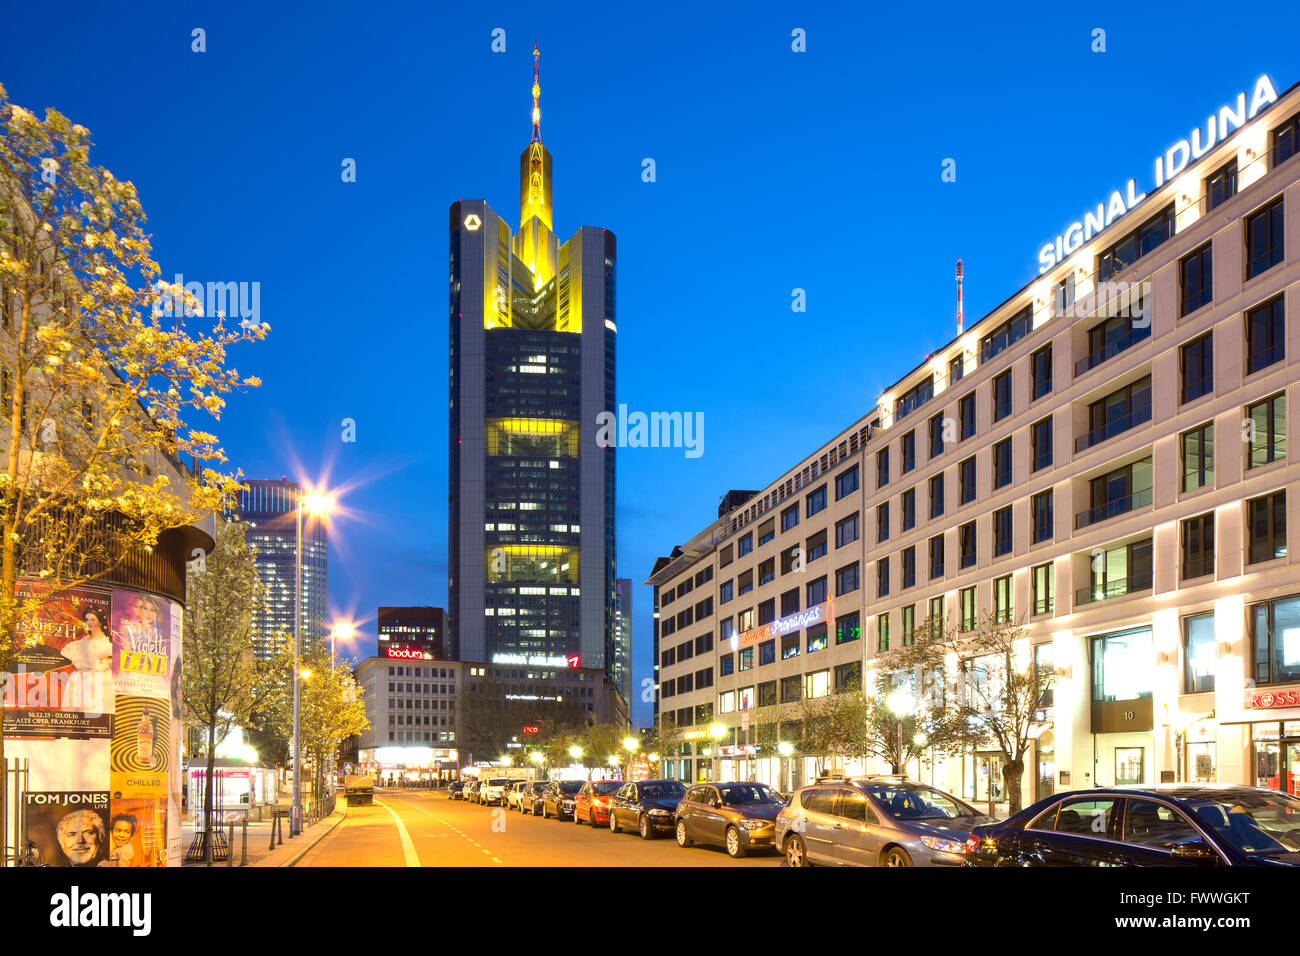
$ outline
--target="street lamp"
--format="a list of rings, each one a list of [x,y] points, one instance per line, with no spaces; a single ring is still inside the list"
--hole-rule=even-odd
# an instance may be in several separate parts
[[[301,802],[300,781],[301,755],[300,710],[300,682],[299,678],[301,645],[302,589],[302,520],[304,509],[313,516],[325,518],[333,504],[333,497],[315,491],[298,495],[295,509],[296,529],[296,558],[294,644],[293,729],[293,764],[291,822],[291,836],[301,833]]]
[[[582,758],[584,752],[582,747],[576,744],[569,746],[568,752],[575,764]]]
[[[624,778],[625,782],[630,781],[632,756],[640,746],[639,742],[636,737],[629,736],[624,738],[623,745],[628,752],[627,770]]]
[[[903,717],[912,713],[914,708],[914,701],[911,694],[904,690],[900,689],[891,693],[886,700],[886,706],[895,715],[897,723],[897,748],[898,760],[894,767],[896,774],[901,769],[904,774],[906,770],[905,761],[906,757],[903,736]]]
[[[722,739],[726,738],[727,732],[727,727],[720,723],[713,723],[709,729],[709,734],[714,742],[711,755],[711,780],[715,782],[718,780],[718,775],[719,753]]]
[[[335,642],[336,636],[339,640],[350,641],[356,636],[356,629],[354,624],[350,622],[341,622],[333,625],[330,632],[330,652],[332,661],[335,655]]]

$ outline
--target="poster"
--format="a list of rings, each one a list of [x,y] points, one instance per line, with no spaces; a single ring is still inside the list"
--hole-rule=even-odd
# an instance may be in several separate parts
[[[171,729],[172,745],[167,814],[166,818],[167,858],[179,863],[182,859],[183,785],[184,781],[181,758],[183,736],[182,709],[183,694],[182,675],[182,631],[183,611],[179,604],[171,603],[171,651],[170,658],[171,680]]]
[[[114,590],[112,604],[112,636],[113,644],[112,667],[115,678],[115,691],[120,696],[138,696],[167,699],[171,692],[172,601],[137,592]]]
[[[153,775],[160,778],[162,787],[166,786],[166,776],[171,768],[171,725],[170,702],[146,697],[118,696],[115,705],[116,709],[109,768],[113,774]]]
[[[35,844],[41,862],[51,867],[96,867],[108,861],[109,795],[107,791],[46,791],[27,793],[27,838]]]
[[[110,595],[91,588],[72,588],[46,598],[35,621],[26,623],[18,632],[19,644],[24,645],[15,657],[14,668],[34,672],[61,669],[107,673],[112,669],[113,645],[110,633]],[[20,582],[16,592],[19,601],[48,592],[39,582]]]
[[[101,865],[113,867],[150,867],[167,865],[167,818],[166,797],[149,797],[119,798],[115,792],[111,801],[111,817],[109,823],[109,842],[107,858]]]

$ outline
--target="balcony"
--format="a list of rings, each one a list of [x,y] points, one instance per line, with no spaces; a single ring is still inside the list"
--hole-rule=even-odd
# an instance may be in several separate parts
[[[1098,602],[1152,589],[1152,573],[1148,572],[1132,578],[1110,580],[1102,584],[1096,584],[1077,591],[1075,597],[1076,606]]]
[[[1150,421],[1152,416],[1152,408],[1150,402],[1150,393],[1148,389],[1145,394],[1145,401],[1127,414],[1114,419],[1076,439],[1074,452],[1079,453],[1137,426]]]
[[[1151,504],[1153,499],[1152,489],[1147,488],[1124,497],[1110,500],[1076,515],[1075,528],[1077,530],[1096,524],[1116,516],[1130,512]]]
[[[1150,336],[1151,330],[1149,325],[1139,328],[1130,328],[1127,332],[1115,339],[1109,341],[1101,348],[1087,355],[1075,364],[1075,376],[1078,377]]]

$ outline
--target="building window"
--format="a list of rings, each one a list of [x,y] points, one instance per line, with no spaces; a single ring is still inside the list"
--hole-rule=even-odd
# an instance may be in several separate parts
[[[778,700],[777,691],[777,681],[770,681],[759,684],[757,689],[758,697],[758,708],[767,707],[776,705]]]
[[[877,594],[878,598],[888,596],[890,581],[889,557],[885,556],[880,558],[877,562]]]
[[[995,620],[1000,623],[1011,623],[1013,613],[1012,600],[1012,575],[1007,575],[995,579],[993,583],[994,615]]]
[[[937,639],[943,636],[946,625],[946,618],[945,599],[942,595],[929,599],[929,611],[928,618],[931,636]]]
[[[836,572],[836,596],[840,596],[857,590],[860,586],[859,573],[859,566],[856,562]]]
[[[959,480],[960,502],[963,505],[976,500],[976,458],[973,456],[959,463]]]
[[[1032,381],[1032,401],[1051,393],[1053,387],[1052,376],[1052,348],[1050,344],[1035,352],[1031,357]]]
[[[1283,360],[1285,356],[1285,333],[1284,296],[1279,296],[1247,312],[1246,321],[1247,355],[1247,374],[1251,374]]]
[[[859,525],[858,514],[856,513],[836,523],[835,530],[837,548],[842,547],[858,539],[859,535]]]
[[[806,585],[806,598],[805,607],[812,608],[825,602],[827,595],[827,579],[824,575]]]
[[[1183,346],[1180,351],[1181,377],[1182,381],[1181,396],[1181,403],[1186,403],[1213,391],[1213,343],[1212,332],[1206,334]]]
[[[1053,459],[1053,418],[1049,417],[1032,424],[1031,429],[1032,471],[1037,471],[1052,465]]]
[[[1286,414],[1285,393],[1280,393],[1246,408],[1249,422],[1249,449],[1247,467],[1249,469],[1286,458]]]
[[[1250,606],[1250,624],[1253,666],[1252,675],[1257,686],[1300,681],[1300,655],[1295,646],[1300,627],[1300,596],[1293,596]]]
[[[1034,495],[1031,499],[1031,529],[1032,543],[1038,543],[1051,540],[1054,534],[1053,495],[1053,490],[1049,489],[1041,493]]]
[[[1032,568],[1031,576],[1032,598],[1032,614],[1037,615],[1051,614],[1054,610],[1054,565],[1049,562]]]
[[[876,455],[877,473],[877,488],[885,487],[890,481],[889,454],[889,447],[878,450]]]
[[[902,587],[905,589],[915,585],[915,546],[904,548],[901,553],[902,559]]]
[[[1088,330],[1089,352],[1076,365],[1076,375],[1080,375],[1125,351],[1137,343],[1150,337],[1151,327],[1149,315],[1143,313],[1139,323],[1131,313],[1136,305],[1144,304],[1140,299],[1134,303],[1130,297],[1126,308],[1124,296],[1132,293],[1123,293],[1114,305],[1124,314],[1112,316]]]
[[[902,610],[902,641],[905,646],[913,644],[915,635],[915,604],[905,606]]]
[[[810,628],[807,632],[807,653],[813,653],[819,651],[825,648],[827,644],[827,639],[828,627],[824,623]]]
[[[781,594],[780,598],[781,608],[781,616],[785,617],[798,612],[800,608],[799,600],[800,596],[800,588],[796,587]]]
[[[943,576],[945,572],[944,564],[945,552],[943,535],[938,535],[929,539],[930,580],[934,580]]]
[[[958,404],[960,425],[960,439],[964,440],[974,435],[976,430],[975,405],[975,397],[973,393],[960,399]]]
[[[1205,183],[1207,213],[1225,202],[1237,193],[1237,179],[1238,171],[1237,160],[1234,158],[1207,177]]]
[[[976,522],[972,521],[959,527],[959,569],[963,570],[976,565]]]
[[[801,699],[802,681],[802,677],[797,675],[792,677],[782,678],[780,684],[782,703],[796,702]]]
[[[807,561],[812,562],[826,555],[827,551],[827,535],[824,529],[808,538],[806,542],[808,553]]]
[[[857,661],[839,665],[835,669],[835,693],[839,694],[859,690],[861,686],[861,663]]]
[[[774,580],[775,578],[775,558],[770,558],[758,564],[758,584],[761,586]]]
[[[934,394],[934,382],[932,374],[922,381],[901,396],[895,404],[895,420],[900,420],[911,412],[930,400]]]
[[[1285,491],[1279,491],[1272,494],[1249,500],[1247,504],[1248,538],[1248,563],[1252,564],[1287,556],[1286,529]]]
[[[787,660],[796,657],[800,654],[800,634],[797,632],[783,636],[781,640],[782,659]]]
[[[737,613],[737,623],[736,627],[739,632],[746,632],[754,627],[754,608],[748,608]]]
[[[753,590],[753,568],[740,573],[736,578],[738,594],[743,595]]]
[[[743,556],[753,551],[753,540],[752,533],[748,533],[738,539],[737,546],[737,552],[738,556]]]
[[[1185,580],[1212,574],[1215,570],[1215,548],[1214,544],[1215,524],[1215,516],[1213,512],[1185,520],[1181,524],[1182,552],[1182,578]]]
[[[827,505],[826,486],[823,485],[806,496],[806,516],[810,517],[824,509]]]
[[[964,356],[960,353],[949,361],[949,386],[959,381],[964,377]]]
[[[720,585],[719,592],[719,603],[724,604],[732,600],[734,596],[734,581],[728,580]]]
[[[1012,445],[1011,438],[1006,438],[993,446],[993,488],[997,489],[1010,484],[1012,480]]]
[[[761,546],[771,541],[775,538],[775,519],[770,519],[758,527],[758,545]]]
[[[1089,409],[1089,432],[1076,441],[1076,451],[1080,452],[1151,420],[1152,410],[1150,376],[1146,376],[1090,404]]]
[[[734,561],[733,553],[733,546],[730,543],[721,549],[719,556],[719,567],[725,567]]]
[[[930,519],[941,517],[944,512],[944,475],[941,473],[930,478],[929,483]]]
[[[1012,546],[1012,512],[1011,505],[993,512],[993,553],[995,557],[1010,553]]]
[[[859,487],[859,473],[858,466],[854,465],[849,469],[839,475],[835,480],[836,488],[836,499],[837,501],[854,491]]]
[[[902,460],[901,472],[905,474],[915,467],[915,435],[914,431],[910,431],[901,437],[900,447]]]
[[[841,616],[836,619],[836,645],[858,640],[860,636],[860,617],[858,611]]]
[[[783,533],[797,526],[799,522],[799,509],[797,504],[789,507],[781,512],[781,527]]]
[[[1152,500],[1152,458],[1145,458],[1092,479],[1089,486],[1090,508],[1076,517],[1076,528],[1085,527],[1151,504]]]
[[[828,696],[830,692],[829,681],[829,670],[822,670],[806,675],[806,682],[805,693],[808,698],[816,698]]]
[[[970,632],[975,630],[977,619],[976,586],[970,586],[959,590],[959,631],[964,632]]]
[[[1092,639],[1092,660],[1093,666],[1092,701],[1133,700],[1150,697],[1152,693],[1153,655],[1151,631],[1148,627],[1131,631],[1105,635]]]
[[[1011,385],[1011,372],[1008,370],[994,377],[992,383],[993,421],[998,421],[1010,415],[1012,408]]]
[[[1122,272],[1144,255],[1155,249],[1173,235],[1175,226],[1174,207],[1172,203],[1160,212],[1100,254],[1098,264],[1099,279],[1106,280]]]
[[[776,618],[775,603],[775,599],[768,599],[759,603],[758,608],[758,617],[757,624],[761,626],[772,622]]]
[[[734,671],[734,654],[725,654],[720,659],[720,676],[726,676],[731,675]]]
[[[1247,280],[1284,261],[1284,213],[1283,200],[1281,196],[1260,211],[1246,218],[1247,259]]]
[[[981,341],[980,360],[982,364],[1000,353],[1028,334],[1032,318],[1032,306],[1029,306],[987,335]]]
[[[1091,587],[1078,593],[1076,603],[1083,604],[1106,600],[1150,589],[1152,585],[1152,539],[1147,539],[1109,549],[1089,560]]]
[[[1214,427],[1211,422],[1180,434],[1180,440],[1183,463],[1182,491],[1186,492],[1214,482]]]
[[[915,527],[915,489],[908,489],[902,493],[901,499],[902,521],[902,531],[905,532]]]
[[[928,423],[929,441],[929,458],[933,459],[942,454],[944,450],[943,427],[943,417],[941,413],[929,419]]]
[[[1281,124],[1272,131],[1273,146],[1272,151],[1273,156],[1271,166],[1274,168],[1300,152],[1300,114],[1296,114]]]
[[[1053,317],[1065,316],[1071,312],[1076,299],[1076,278],[1074,273],[1070,272],[1064,279],[1053,286],[1052,295]]]
[[[1214,690],[1217,652],[1213,612],[1187,616],[1183,621],[1184,686],[1184,693],[1200,693]]]
[[[878,637],[877,650],[881,652],[890,650],[890,638],[889,613],[883,613],[878,615]]]
[[[782,551],[780,555],[780,569],[782,575],[790,573],[794,570],[797,556],[802,556],[802,549],[800,545],[796,544]]]
[[[890,534],[889,523],[889,504],[886,502],[877,506],[876,510],[877,524],[877,539],[878,543],[888,540]]]
[[[1206,244],[1180,260],[1179,267],[1181,302],[1181,315],[1185,316],[1211,302],[1213,297],[1212,286],[1212,244]]]

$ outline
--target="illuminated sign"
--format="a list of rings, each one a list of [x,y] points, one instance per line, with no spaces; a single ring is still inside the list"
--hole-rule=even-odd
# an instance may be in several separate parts
[[[1255,82],[1248,106],[1246,92],[1238,93],[1234,107],[1225,105],[1208,117],[1204,131],[1199,127],[1191,131],[1188,138],[1179,140],[1155,160],[1154,190],[1177,177],[1193,160],[1198,160],[1278,98],[1269,75],[1262,75]],[[1038,255],[1040,275],[1050,270],[1074,253],[1086,242],[1143,201],[1147,194],[1136,193],[1136,180],[1129,178],[1123,190],[1114,190],[1108,200],[1085,213],[1083,220],[1071,223],[1062,234],[1042,247]]]
[[[833,612],[833,599],[828,599],[826,602],[744,632],[732,638],[734,647],[744,647],[771,636],[778,636],[829,621]]]
[[[532,655],[497,653],[492,656],[492,663],[497,664],[554,667],[577,667],[578,656],[569,657],[549,655]]]
[[[1245,695],[1245,707],[1267,709],[1300,705],[1300,692],[1294,691],[1247,691]]]
[[[688,731],[683,733],[682,736],[684,740],[693,740],[707,738],[707,732],[702,730],[697,731]]]
[[[385,647],[385,653],[388,658],[403,659],[433,659],[432,655],[428,655],[419,649],[411,648]]]
[[[463,222],[467,230],[472,231],[477,231],[481,225],[481,219],[475,214],[471,213],[466,216]]]
[[[537,725],[524,725],[522,728],[522,733],[527,734],[532,734],[534,735],[540,733],[540,727]]]

